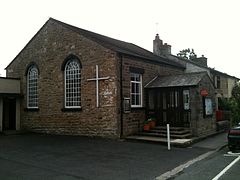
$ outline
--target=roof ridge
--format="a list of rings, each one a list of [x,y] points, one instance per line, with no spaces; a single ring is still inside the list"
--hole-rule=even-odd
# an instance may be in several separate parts
[[[17,55],[9,64],[5,69],[7,69],[14,61],[23,51],[35,38],[40,32],[44,27],[48,25],[50,21],[51,21],[55,22],[63,27],[72,31],[78,34],[80,34],[93,41],[94,41],[99,44],[108,49],[110,49],[116,52],[127,55],[140,58],[144,60],[150,61],[154,63],[158,63],[174,67],[180,69],[185,69],[185,67],[179,63],[171,61],[168,59],[163,57],[157,56],[150,51],[147,50],[143,48],[132,43],[116,39],[100,34],[74,26],[50,17],[45,23],[30,40],[24,47]]]
[[[69,26],[73,28],[75,28],[82,31],[86,31],[85,32],[94,34],[104,37],[114,40],[119,41],[125,43],[132,44],[132,43],[125,41],[114,38],[101,34],[88,30],[81,28],[78,27],[64,22],[58,20],[53,18],[49,18],[49,20],[52,20],[58,22],[56,23],[61,23],[62,25]]]
[[[167,61],[169,60],[165,58],[160,56],[157,56],[150,51],[132,43],[113,38],[84,29],[71,25],[55,19],[54,18],[50,18],[50,20],[52,20],[62,25],[67,28],[69,28],[75,32],[87,37],[88,38],[104,46],[105,47],[114,51],[142,58],[172,66],[174,66],[178,68],[182,68],[184,67],[180,64],[172,61]]]
[[[191,75],[198,74],[208,74],[207,71],[200,71],[196,72],[192,72],[179,74],[174,74],[161,76],[159,77],[164,77],[177,76]]]

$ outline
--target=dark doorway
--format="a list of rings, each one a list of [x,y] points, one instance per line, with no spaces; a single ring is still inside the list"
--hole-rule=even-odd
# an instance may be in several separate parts
[[[3,130],[16,130],[16,99],[14,98],[10,98],[11,97],[7,98],[4,98],[3,103]]]
[[[166,124],[170,124],[171,126],[180,127],[189,127],[190,109],[186,109],[184,106],[185,104],[184,99],[184,90],[181,88],[158,88],[156,89],[150,89],[148,92],[148,97],[147,101],[148,103],[147,112],[148,110],[147,115],[156,118],[157,122],[157,125],[161,126],[165,126]]]

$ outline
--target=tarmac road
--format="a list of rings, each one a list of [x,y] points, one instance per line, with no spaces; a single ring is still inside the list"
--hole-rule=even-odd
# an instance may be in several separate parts
[[[198,156],[211,150],[207,147],[175,148],[168,152],[166,145],[132,142],[112,140],[74,136],[56,136],[37,134],[25,134],[18,135],[0,136],[0,179],[32,179],[60,179],[107,180],[139,180],[145,180],[154,179],[165,172]]]
[[[184,180],[188,179],[201,180],[209,180],[214,179],[214,180],[218,179],[223,180],[235,180],[240,178],[240,174],[239,170],[240,166],[240,161],[238,161],[228,168],[225,168],[230,164],[237,158],[238,158],[240,154],[234,153],[229,152],[228,148],[226,147],[223,149],[215,153],[203,160],[198,162],[187,168],[176,177],[175,176],[174,180]]]

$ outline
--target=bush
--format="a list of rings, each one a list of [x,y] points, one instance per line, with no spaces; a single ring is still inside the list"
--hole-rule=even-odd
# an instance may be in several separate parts
[[[238,84],[236,84],[233,89],[232,92],[232,98],[230,100],[231,107],[232,117],[232,125],[237,125],[240,121],[240,85]]]

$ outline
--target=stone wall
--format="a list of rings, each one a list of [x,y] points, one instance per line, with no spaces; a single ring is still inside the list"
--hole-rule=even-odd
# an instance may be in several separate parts
[[[119,137],[117,117],[117,79],[116,70],[117,66],[116,57],[116,53],[103,47],[96,43],[80,35],[61,26],[53,21],[48,21],[24,49],[7,68],[7,77],[21,78],[21,93],[23,97],[21,104],[21,128],[39,132],[59,134],[64,134],[111,137],[115,138]],[[64,74],[61,68],[65,58],[71,54],[76,55],[80,60],[82,65],[81,76],[81,102],[82,106],[80,111],[64,111]],[[28,65],[33,62],[39,67],[39,82],[38,86],[39,102],[37,111],[31,111],[27,109],[26,100],[26,77],[25,75]],[[100,107],[96,108],[96,86],[94,81],[88,81],[86,80],[95,77],[95,65],[99,65],[99,77],[110,76],[110,79],[100,81],[99,87]]]
[[[216,122],[215,111],[216,107],[215,98],[215,90],[208,76],[206,75],[205,75],[199,84],[199,86],[194,88],[190,88],[190,101],[191,105],[190,106],[195,108],[191,108],[191,123],[192,131],[193,135],[198,136],[200,136],[210,134],[216,132]],[[210,98],[212,100],[213,108],[213,114],[208,116],[204,116],[204,109],[203,104],[204,98],[200,95],[200,91],[203,89],[207,89],[208,94],[205,98]]]
[[[123,136],[136,133],[137,132],[142,130],[144,119],[145,121],[145,108],[146,106],[145,101],[146,99],[144,90],[144,86],[148,84],[151,80],[157,76],[163,76],[177,74],[182,74],[183,70],[176,68],[175,68],[154,63],[144,60],[139,59],[135,59],[131,57],[124,56],[122,59],[123,67],[122,76],[123,98],[125,97],[130,98],[130,68],[132,67],[142,69],[144,69],[144,72],[142,76],[143,84],[142,83],[143,89],[143,107],[141,108],[132,108],[130,113],[124,113],[123,116]]]
[[[124,137],[142,130],[143,122],[145,119],[145,97],[144,86],[157,76],[163,76],[184,73],[184,69],[169,66],[158,63],[152,61],[119,54],[110,50],[87,38],[65,28],[53,21],[49,21],[36,35],[20,53],[10,65],[7,69],[7,77],[21,78],[21,93],[23,96],[21,103],[21,128],[34,131],[55,134],[83,135],[88,136],[99,136],[117,138],[121,135]],[[64,73],[61,68],[66,57],[72,54],[76,56],[80,59],[82,65],[81,76],[81,107],[81,111],[67,111],[64,108]],[[122,102],[124,97],[130,98],[130,68],[143,69],[143,107],[139,108],[132,108],[130,113],[123,113]],[[32,111],[27,108],[27,91],[26,83],[27,85],[26,75],[27,67],[33,62],[39,67],[39,82],[38,86],[39,102],[37,111]],[[99,95],[100,107],[96,109],[96,82],[87,80],[95,77],[95,66],[99,65],[99,77],[105,77],[109,75],[110,79],[100,81],[99,88]],[[200,124],[196,120],[196,127]]]

